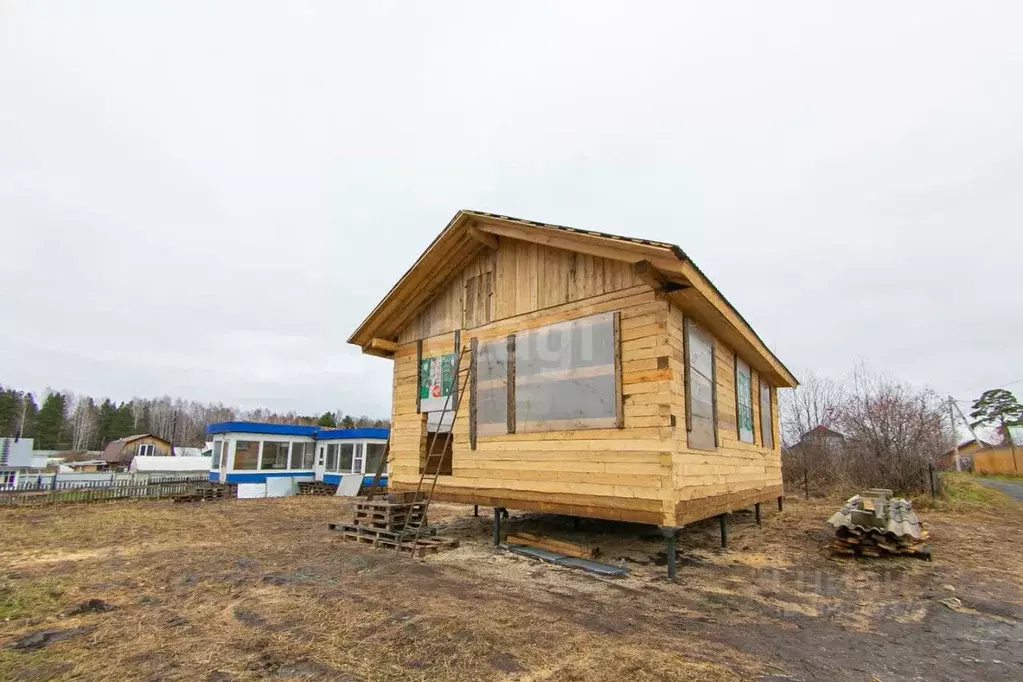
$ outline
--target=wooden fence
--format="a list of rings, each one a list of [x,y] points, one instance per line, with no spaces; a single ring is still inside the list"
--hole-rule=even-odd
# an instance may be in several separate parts
[[[1019,475],[1023,464],[1023,447],[1016,446],[1015,450],[1011,447],[1002,447],[976,450],[973,454],[973,472],[979,474],[1000,474]]]
[[[183,495],[202,495],[206,491],[220,485],[209,481],[207,475],[202,476],[172,477],[142,481],[126,480],[85,482],[77,481],[57,482],[55,486],[21,488],[17,490],[0,491],[0,507],[11,507],[85,503],[140,499],[154,500],[167,499]]]

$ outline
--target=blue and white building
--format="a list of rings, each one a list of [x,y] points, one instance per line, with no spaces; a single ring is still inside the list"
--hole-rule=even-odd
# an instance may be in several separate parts
[[[210,475],[210,481],[225,483],[265,483],[267,478],[288,477],[309,481],[316,480],[337,484],[344,474],[362,474],[366,485],[370,485],[379,461],[384,456],[389,430],[377,428],[339,429],[305,426],[250,422],[221,422],[207,426],[208,439],[213,441],[213,454]],[[387,484],[385,474],[380,484]]]

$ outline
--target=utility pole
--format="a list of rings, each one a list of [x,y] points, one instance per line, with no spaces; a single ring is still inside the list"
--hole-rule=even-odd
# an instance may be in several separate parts
[[[948,406],[953,437],[954,439],[954,459],[956,471],[958,472],[962,471],[959,456],[959,441],[955,421],[955,403],[953,397],[949,395],[948,402]]]
[[[974,428],[966,417],[953,398],[949,396],[950,403],[955,409],[965,423],[975,441],[977,442],[978,448],[982,448],[984,444],[979,438]]]

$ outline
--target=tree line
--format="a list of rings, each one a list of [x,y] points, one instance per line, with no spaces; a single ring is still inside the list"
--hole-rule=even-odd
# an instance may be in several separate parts
[[[842,380],[805,373],[798,388],[780,394],[780,412],[783,442],[783,475],[787,485],[800,489],[805,485],[819,492],[875,487],[891,488],[905,493],[920,492],[927,487],[930,467],[952,450],[958,441],[956,411],[946,398],[929,389],[915,387],[890,376],[872,372],[861,364]],[[1023,423],[1023,410],[1011,394],[1003,389],[992,389],[975,401],[967,423],[971,428],[983,427],[996,428],[1003,439],[1008,437],[1007,427]]]
[[[0,385],[0,436],[18,436],[35,439],[34,448],[42,450],[64,450],[75,451],[100,450],[109,442],[130,435],[149,432],[180,446],[202,446],[206,439],[207,424],[225,421],[247,421],[346,428],[367,427],[388,427],[388,420],[347,414],[340,410],[325,412],[318,416],[301,415],[294,411],[281,413],[266,409],[242,410],[236,407],[171,397],[139,398],[119,402],[106,398],[99,400],[87,395],[77,395],[70,391],[46,390],[40,404],[32,393]]]

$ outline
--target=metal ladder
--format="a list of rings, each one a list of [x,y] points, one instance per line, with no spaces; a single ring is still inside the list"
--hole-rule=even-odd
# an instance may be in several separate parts
[[[408,513],[396,546],[396,553],[400,553],[407,533],[414,528],[415,534],[410,548],[413,555],[421,535],[422,529],[426,524],[428,508],[435,490],[443,457],[452,441],[455,423],[463,398],[469,387],[469,379],[474,369],[475,358],[471,346],[460,349],[454,368],[454,388],[456,393],[453,410],[451,406],[452,396],[449,392],[445,400],[444,406],[440,413],[439,426],[443,426],[447,414],[452,413],[450,429],[444,433],[444,444],[438,453],[436,447],[441,431],[434,432],[412,502],[413,506]],[[464,373],[464,383],[462,379],[462,369],[463,361],[467,355],[470,359]],[[413,514],[411,510],[421,503],[422,507],[418,514]],[[425,489],[425,499],[420,499]],[[416,516],[419,521],[411,521]]]

